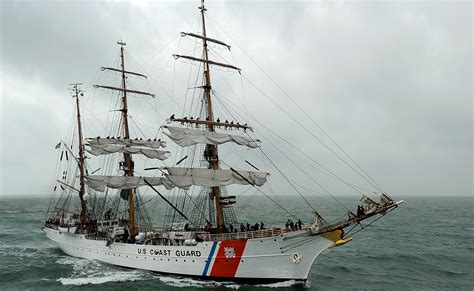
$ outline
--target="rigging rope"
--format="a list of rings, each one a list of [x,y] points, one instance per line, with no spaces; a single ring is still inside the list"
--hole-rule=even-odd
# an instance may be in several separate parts
[[[323,130],[321,126],[300,106],[295,102],[293,98],[275,81],[271,77],[250,55],[247,51],[240,46],[237,41],[224,30],[212,17],[208,16],[224,33],[226,35],[241,49],[244,53],[270,80],[283,94],[289,98],[291,102],[297,106],[300,111],[312,121],[312,123],[316,125],[349,159],[351,161],[368,177],[366,177],[363,175],[329,147],[307,129],[299,122],[290,115],[265,94],[249,80],[244,77],[247,81],[264,95],[268,99],[287,115],[304,129],[319,142],[349,167],[370,184],[380,191],[385,192],[350,156],[335,141],[331,138],[327,132]]]
[[[345,164],[376,189],[380,190],[377,186],[358,171],[353,167],[337,153],[327,145],[320,139],[311,131],[307,128],[300,122],[297,120],[285,110],[279,104],[274,101],[251,81],[247,78],[244,75],[243,78],[251,85],[256,89],[265,97],[276,106],[283,112],[292,120],[296,123],[302,128],[311,136],[327,149],[329,151],[333,154],[341,161]]]
[[[316,210],[309,202],[300,192],[287,177],[283,173],[260,147],[259,148],[259,149],[263,154],[277,170],[292,187],[298,194],[307,204],[314,212],[318,212]]]
[[[302,151],[292,145],[272,130],[256,119],[252,117],[248,113],[248,116],[254,120],[261,126],[276,136],[291,147],[295,149],[306,157],[331,174],[329,177],[335,178],[344,183],[363,195],[365,195],[355,188],[361,188],[352,184],[347,182],[325,167],[306,154]],[[323,187],[311,177],[309,178],[323,189],[330,196],[345,209],[349,209],[341,202],[333,195],[329,191]],[[226,107],[219,98],[225,99],[229,102],[236,108],[239,109],[231,101],[223,97],[215,95],[225,109]],[[289,157],[285,154],[277,147],[269,141],[268,142],[287,158]],[[298,169],[307,174],[306,172],[302,170],[299,166],[295,165]],[[230,110],[226,109],[231,116]],[[290,162],[295,163],[290,158]]]
[[[365,226],[361,226],[363,225],[359,223],[359,224],[361,227],[361,228],[354,232],[352,235],[353,236],[359,232],[365,229],[370,226],[377,221],[382,218],[386,215],[393,210],[397,208],[398,207],[394,207],[387,211],[387,212],[376,219],[372,221],[364,227]],[[345,235],[349,235],[350,233],[354,228],[353,228]]]

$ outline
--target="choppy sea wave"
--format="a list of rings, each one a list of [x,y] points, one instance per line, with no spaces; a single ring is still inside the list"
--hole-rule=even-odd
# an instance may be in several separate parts
[[[163,275],[140,270],[131,270],[109,265],[96,261],[70,257],[64,254],[41,233],[40,226],[50,199],[40,198],[26,200],[1,198],[0,214],[0,289],[95,289],[100,288],[105,290],[130,289],[189,290],[292,290],[311,289],[322,290],[345,289],[373,289],[436,290],[443,289],[474,290],[474,248],[472,244],[474,236],[474,202],[472,198],[445,199],[441,198],[405,198],[406,203],[385,217],[378,223],[356,234],[349,244],[323,252],[316,260],[305,284],[292,280],[278,283],[250,285],[225,282],[208,281],[176,276]],[[242,210],[240,216],[250,221],[265,221],[266,225],[277,224],[286,221],[286,216],[279,221],[271,211],[265,212],[265,200],[255,199],[252,204],[258,211],[250,207]],[[291,199],[286,200],[279,199],[296,209],[303,208]]]

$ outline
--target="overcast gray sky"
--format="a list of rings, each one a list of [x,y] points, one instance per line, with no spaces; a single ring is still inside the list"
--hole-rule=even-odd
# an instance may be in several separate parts
[[[242,68],[243,83],[248,86],[247,79],[263,90],[291,115],[296,116],[319,136],[324,137],[246,55],[248,54],[384,188],[393,195],[473,195],[473,190],[473,92],[472,23],[473,5],[471,1],[304,1],[207,1],[210,31],[232,45],[233,54],[226,58]],[[99,66],[112,66],[118,51],[116,41],[122,39],[127,42],[127,51],[134,60],[133,64],[151,77],[148,88],[157,91],[161,114],[155,117],[157,122],[178,109],[164,92],[178,94],[187,84],[175,84],[174,73],[184,62],[174,61],[171,54],[183,49],[178,33],[196,28],[199,1],[168,2],[160,1],[107,2],[96,1],[9,1],[0,1],[1,15],[1,164],[0,171],[1,195],[24,195],[49,194],[55,180],[56,154],[53,147],[64,135],[71,119],[73,105],[67,89],[68,83],[85,82],[86,94],[93,95],[91,84],[97,80]],[[326,150],[288,120],[286,116],[250,86],[239,105],[245,101],[247,110],[313,157],[344,176],[346,172]],[[86,130],[95,135],[93,121],[89,119]],[[86,116],[93,111],[88,102],[85,106]],[[240,77],[228,86],[242,83]],[[336,188],[335,194],[349,194]],[[287,164],[282,158],[281,163],[285,169]],[[222,94],[229,93],[223,86]]]

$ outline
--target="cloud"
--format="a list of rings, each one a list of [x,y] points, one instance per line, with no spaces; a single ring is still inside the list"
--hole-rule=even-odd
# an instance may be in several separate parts
[[[309,166],[296,149],[301,149],[348,180],[367,186],[366,182],[330,153],[287,115],[294,118],[327,144],[331,141],[282,93],[247,56],[251,57],[377,181],[391,193],[433,195],[472,195],[472,3],[468,2],[245,2],[208,2],[209,34],[232,44],[232,54],[214,47],[211,56],[225,60],[242,68],[243,77],[228,72],[212,71],[213,84],[224,105],[215,102],[217,114],[225,116],[224,106],[239,106],[236,116],[249,114],[293,143],[295,148],[280,145],[300,166],[336,193],[347,194],[352,190],[338,185]],[[91,86],[96,82],[112,83],[117,80],[113,75],[99,74],[99,67],[114,65],[118,55],[116,41],[122,39],[127,42],[127,59],[129,68],[147,73],[151,78],[140,84],[159,95],[156,101],[140,98],[131,101],[136,111],[131,113],[147,134],[154,135],[161,121],[172,113],[181,113],[184,101],[191,102],[192,92],[188,90],[189,66],[180,60],[173,61],[171,53],[193,53],[194,43],[178,36],[180,31],[195,31],[199,20],[197,4],[188,2],[15,2],[3,1],[1,5],[1,65],[2,79],[1,100],[2,160],[1,171],[2,193],[34,194],[31,189],[46,195],[53,179],[44,175],[55,171],[53,145],[67,131],[73,106],[66,89],[70,82],[84,82],[87,96],[84,101],[85,131],[92,135],[107,133],[106,120],[113,115],[104,108],[117,100],[116,96],[104,97],[104,92],[94,91]],[[264,148],[280,167],[305,186],[318,188],[273,146],[282,143],[258,124],[253,124],[264,137]],[[279,177],[273,182],[287,193],[292,189]],[[250,157],[263,163],[263,159],[255,155]],[[281,111],[267,97],[286,110]],[[25,175],[30,183],[20,183]],[[264,97],[254,85],[266,92]],[[230,150],[222,149],[225,153],[236,154]]]

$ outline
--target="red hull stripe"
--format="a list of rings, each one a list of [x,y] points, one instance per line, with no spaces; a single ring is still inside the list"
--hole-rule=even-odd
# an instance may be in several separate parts
[[[245,248],[247,240],[226,240],[221,242],[219,248],[217,252],[213,266],[210,275],[212,277],[224,277],[231,278],[235,277],[238,267],[241,261],[241,258]]]

